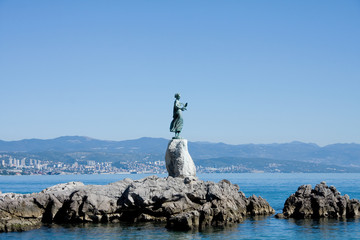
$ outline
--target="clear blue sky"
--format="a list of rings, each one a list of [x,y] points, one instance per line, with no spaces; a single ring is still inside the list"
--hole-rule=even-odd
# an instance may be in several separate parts
[[[0,0],[0,140],[17,140],[27,138],[40,138],[45,139],[68,135],[81,135],[100,139],[115,140],[133,139],[145,136],[170,138],[174,135],[169,132],[175,92],[181,93],[183,102],[189,102],[188,111],[184,112],[184,125],[182,136],[192,141],[224,142],[233,144],[254,143],[278,143],[296,141],[311,142],[323,145],[341,142],[360,142],[360,1],[267,1],[164,1],[78,1]]]

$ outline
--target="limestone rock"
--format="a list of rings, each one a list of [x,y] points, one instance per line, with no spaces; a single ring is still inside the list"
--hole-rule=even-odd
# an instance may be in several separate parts
[[[85,185],[81,182],[68,182],[70,183],[58,184],[56,185],[45,189],[41,192],[44,193],[55,193],[61,191],[71,191],[80,187],[84,186]]]
[[[154,221],[167,222],[167,228],[182,230],[196,230],[211,226],[225,226],[242,221],[246,216],[265,215],[274,213],[274,211],[266,201],[260,197],[252,196],[248,198],[239,190],[239,186],[232,184],[228,180],[223,180],[218,183],[201,181],[193,177],[179,178],[150,176],[140,180],[127,179],[106,185],[87,185],[77,182],[61,184],[48,188],[39,193],[27,194],[20,194],[8,193],[0,194],[0,232],[15,231],[23,231],[38,227],[43,223],[119,222],[121,221],[134,222]]]
[[[316,219],[321,218],[351,218],[360,216],[359,210],[360,208],[360,201],[355,199],[349,199],[348,195],[341,196],[341,193],[333,186],[327,186],[325,182],[316,185],[314,189],[312,189],[311,185],[303,185],[298,188],[298,190],[287,199],[284,205],[283,214],[277,214],[276,217],[281,218],[298,218],[296,219],[312,218]]]
[[[126,189],[118,202],[120,212],[122,212],[122,220],[134,222],[142,221],[144,212],[152,219],[159,221],[166,219],[168,228],[180,230],[196,230],[204,228],[208,226],[224,226],[242,221],[248,215],[259,215],[273,214],[274,210],[270,206],[265,200],[259,197],[257,201],[257,211],[246,211],[249,209],[255,209],[251,205],[255,205],[253,200],[247,199],[243,193],[239,191],[239,187],[224,179],[218,183],[210,182],[206,182],[192,178],[177,178],[169,177],[165,179],[154,176],[135,181]]]
[[[253,195],[248,198],[247,199],[247,214],[250,215],[254,216],[261,215],[269,215],[274,213],[274,211],[272,207],[267,203],[267,201],[260,196],[258,197],[254,195]]]
[[[187,139],[172,139],[169,143],[167,149],[165,157],[167,171],[171,177],[184,177],[191,176],[196,177],[196,168],[194,163],[188,151],[187,143]]]

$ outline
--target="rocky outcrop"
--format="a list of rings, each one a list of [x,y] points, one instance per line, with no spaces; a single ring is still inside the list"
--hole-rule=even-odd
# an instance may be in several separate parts
[[[276,217],[281,218],[295,218],[299,219],[310,218],[318,219],[319,218],[350,218],[360,216],[360,201],[355,199],[350,199],[348,195],[341,196],[341,193],[333,186],[327,186],[325,182],[322,182],[316,185],[314,189],[312,189],[311,185],[303,185],[299,187],[297,191],[288,198],[285,203],[282,214],[277,214]]]
[[[166,222],[168,228],[181,230],[200,229],[210,226],[224,226],[242,221],[246,216],[274,214],[274,211],[266,201],[260,197],[253,196],[246,198],[237,185],[231,184],[228,180],[223,180],[218,183],[201,181],[194,178],[161,178],[153,176],[138,180],[125,179],[108,185],[85,185],[79,182],[73,182],[57,185],[46,189],[39,193],[27,194],[18,194],[8,193],[0,194],[0,232],[15,231],[23,231],[38,227],[43,223],[119,222],[124,221],[130,222],[151,221]]]
[[[187,139],[172,139],[169,143],[166,151],[165,158],[166,166],[169,176],[176,177],[191,177],[189,176],[196,177],[196,168],[194,163],[188,151],[187,143]]]

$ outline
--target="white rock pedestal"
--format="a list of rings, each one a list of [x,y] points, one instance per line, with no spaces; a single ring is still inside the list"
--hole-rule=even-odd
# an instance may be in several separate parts
[[[188,151],[187,143],[187,139],[172,139],[169,143],[167,148],[165,157],[166,165],[167,170],[170,176],[175,177],[191,177],[189,176],[196,177],[196,168],[194,163]]]

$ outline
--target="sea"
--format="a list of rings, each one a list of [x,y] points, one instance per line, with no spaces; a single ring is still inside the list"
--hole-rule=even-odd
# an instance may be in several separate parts
[[[311,220],[277,219],[273,216],[249,218],[231,227],[221,228],[211,228],[201,231],[178,232],[166,229],[164,224],[145,223],[133,224],[122,223],[104,224],[79,224],[45,225],[38,229],[25,232],[0,233],[0,239],[49,239],[53,240],[76,239],[175,239],[183,240],[198,239],[320,239],[360,239],[360,219],[353,219],[343,220],[331,219]],[[246,196],[254,195],[261,196],[267,200],[277,213],[281,213],[285,201],[300,185],[307,184],[314,186],[324,180],[329,186],[333,185],[340,191],[342,195],[347,194],[352,198],[360,199],[360,174],[344,173],[245,173],[217,174],[198,174],[198,178],[207,181],[218,181],[226,179],[239,185]],[[4,192],[27,193],[38,192],[53,185],[72,181],[80,181],[86,184],[93,184],[102,185],[121,180],[125,178],[140,179],[150,175],[144,174],[103,174],[101,175],[55,175],[47,176],[41,175],[19,176],[0,176],[0,191]],[[164,174],[159,177],[166,177]]]

